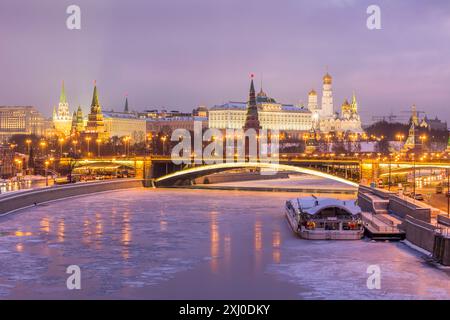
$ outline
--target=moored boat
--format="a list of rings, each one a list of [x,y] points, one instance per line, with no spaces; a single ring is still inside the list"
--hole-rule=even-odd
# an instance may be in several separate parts
[[[298,234],[301,238],[315,240],[356,240],[361,239],[364,235],[364,228],[361,219],[361,209],[353,200],[342,200],[330,198],[321,198],[312,196],[293,199],[286,201],[286,216],[294,232]]]

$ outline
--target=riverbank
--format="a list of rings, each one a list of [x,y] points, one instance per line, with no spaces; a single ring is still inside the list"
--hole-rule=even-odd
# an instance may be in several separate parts
[[[49,187],[44,187],[35,189],[25,190],[3,194],[0,197],[0,217],[22,209],[32,207],[44,203],[61,199],[101,192],[122,189],[142,187],[142,180],[138,179],[119,179],[115,180],[87,182],[63,185],[56,185]]]

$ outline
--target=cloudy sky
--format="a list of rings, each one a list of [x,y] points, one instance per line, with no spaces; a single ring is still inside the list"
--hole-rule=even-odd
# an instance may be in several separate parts
[[[48,116],[58,100],[61,81],[65,80],[68,99],[72,109],[81,104],[87,110],[91,97],[93,79],[97,80],[102,106],[118,110],[123,107],[124,93],[128,92],[131,108],[138,110],[155,106],[188,111],[200,103],[210,106],[232,100],[246,100],[249,74],[255,73],[258,83],[262,77],[265,91],[282,103],[298,103],[307,99],[307,93],[312,87],[320,92],[321,80],[327,66],[334,79],[335,108],[355,91],[359,100],[362,116],[367,122],[373,116],[408,110],[413,103],[431,116],[437,115],[450,121],[450,0],[396,0],[160,0],[1,0],[0,8],[0,105],[35,105]],[[67,30],[66,25],[66,9],[71,3],[81,7],[81,30]],[[382,30],[370,30],[366,28],[367,8],[372,3],[381,7]]]

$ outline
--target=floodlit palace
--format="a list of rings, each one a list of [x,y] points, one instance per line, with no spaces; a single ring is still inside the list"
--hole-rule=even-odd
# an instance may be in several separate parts
[[[351,102],[345,101],[341,107],[341,112],[334,112],[332,84],[332,77],[327,73],[323,78],[323,85],[321,103],[319,104],[317,94],[315,90],[311,90],[308,95],[308,103],[307,107],[291,104],[283,104],[278,102],[261,89],[256,97],[256,101],[258,109],[258,116],[262,129],[283,131],[290,132],[302,132],[314,130],[326,133],[330,132],[363,134],[363,130],[361,125],[361,121],[358,111],[358,104],[354,93]],[[236,102],[230,101],[230,102],[212,107],[209,111],[209,127],[221,129],[238,129],[243,128],[245,122],[247,110],[247,102]]]

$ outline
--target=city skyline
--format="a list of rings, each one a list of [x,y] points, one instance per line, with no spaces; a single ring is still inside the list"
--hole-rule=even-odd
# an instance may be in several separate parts
[[[439,8],[433,8],[417,1],[377,1],[381,9],[382,30],[368,30],[366,25],[368,1],[327,1],[319,4],[311,1],[272,3],[268,1],[232,1],[216,5],[201,1],[151,1],[107,2],[113,10],[105,10],[105,1],[78,1],[82,14],[81,30],[69,30],[65,27],[67,2],[44,1],[39,5],[26,0],[14,2],[7,0],[1,4],[0,17],[4,23],[0,35],[8,45],[2,50],[0,66],[4,72],[0,85],[0,105],[34,105],[48,117],[58,101],[60,82],[65,79],[70,107],[73,111],[79,104],[88,109],[93,79],[98,80],[101,102],[104,107],[118,110],[123,107],[125,92],[129,93],[131,107],[138,110],[156,106],[188,111],[199,105],[211,106],[244,98],[249,74],[255,73],[259,82],[262,77],[265,91],[278,101],[285,103],[307,103],[307,93],[313,88],[320,92],[322,76],[328,70],[334,79],[335,111],[355,91],[360,102],[360,112],[364,123],[370,122],[372,116],[408,110],[413,103],[432,117],[437,115],[444,120],[450,120],[450,113],[446,112],[450,95],[445,85],[450,81],[448,46],[444,43],[449,36],[450,21],[445,15],[450,9],[450,5],[441,0]]]

